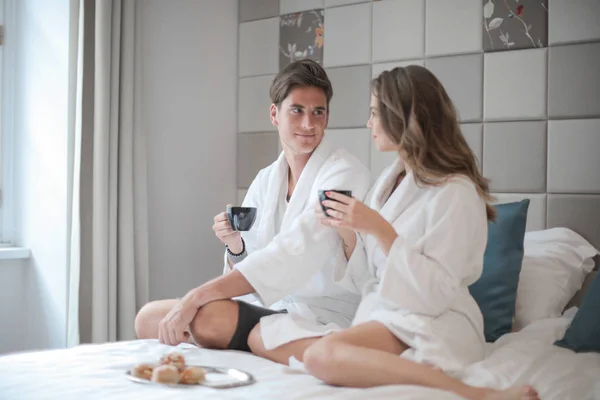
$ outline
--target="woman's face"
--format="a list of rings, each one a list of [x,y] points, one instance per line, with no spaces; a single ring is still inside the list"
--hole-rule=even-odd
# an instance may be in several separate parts
[[[378,106],[378,99],[373,95],[371,95],[370,108],[370,115],[367,126],[371,132],[371,135],[378,150],[382,152],[397,151],[399,150],[399,145],[395,144],[384,130],[381,123]]]

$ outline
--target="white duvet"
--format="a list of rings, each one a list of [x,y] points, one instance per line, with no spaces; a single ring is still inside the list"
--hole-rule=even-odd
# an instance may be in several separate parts
[[[0,399],[20,400],[57,399],[203,399],[371,399],[417,399],[456,400],[461,398],[444,392],[413,386],[391,386],[368,389],[350,389],[331,387],[308,375],[246,353],[200,349],[183,344],[175,348],[162,345],[153,339],[94,345],[82,345],[75,348],[5,355],[0,358]],[[486,360],[468,367],[466,382],[476,385],[489,385],[499,388],[526,383],[534,385],[538,390],[542,400],[585,400],[600,399],[600,353],[576,354],[551,344],[563,334],[573,314],[571,310],[561,318],[539,321],[527,327],[522,332],[507,334],[496,343],[488,345]],[[136,362],[155,360],[163,354],[175,350],[182,352],[190,364],[224,366],[242,369],[253,374],[258,382],[250,386],[231,389],[212,389],[204,387],[172,388],[134,383],[125,378],[125,372]]]

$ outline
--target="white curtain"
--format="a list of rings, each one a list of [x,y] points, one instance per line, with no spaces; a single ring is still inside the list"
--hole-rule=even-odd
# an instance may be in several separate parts
[[[137,312],[148,300],[147,192],[145,139],[140,127],[140,113],[139,32],[136,20],[137,0],[79,0],[72,7],[79,17],[78,29],[73,29],[73,34],[77,36],[77,61],[73,60],[76,88],[71,91],[75,101],[71,108],[74,119],[72,141],[72,182],[70,268],[67,341],[68,345],[135,339],[134,320]]]

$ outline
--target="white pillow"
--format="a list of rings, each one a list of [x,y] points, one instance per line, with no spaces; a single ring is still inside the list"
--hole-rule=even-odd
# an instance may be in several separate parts
[[[517,331],[535,321],[548,318],[559,317],[570,300],[581,287],[586,277],[594,268],[594,257],[600,252],[578,234],[567,228],[553,228],[546,230],[527,232],[524,239],[524,254],[517,292],[515,315],[513,330]]]

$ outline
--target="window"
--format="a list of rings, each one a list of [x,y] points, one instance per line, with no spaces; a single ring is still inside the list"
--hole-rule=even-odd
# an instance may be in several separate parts
[[[14,239],[12,232],[13,226],[12,217],[10,210],[12,206],[11,193],[13,163],[12,140],[11,134],[12,130],[12,113],[11,109],[13,101],[11,101],[13,88],[12,69],[11,61],[15,58],[10,56],[13,54],[10,31],[13,26],[13,0],[0,0],[0,247],[12,244]]]
[[[3,71],[4,57],[4,23],[4,16],[5,12],[4,7],[4,0],[0,0],[0,246],[5,243],[3,236],[3,199],[4,195],[3,178],[3,142],[4,122],[3,113],[4,75]]]

